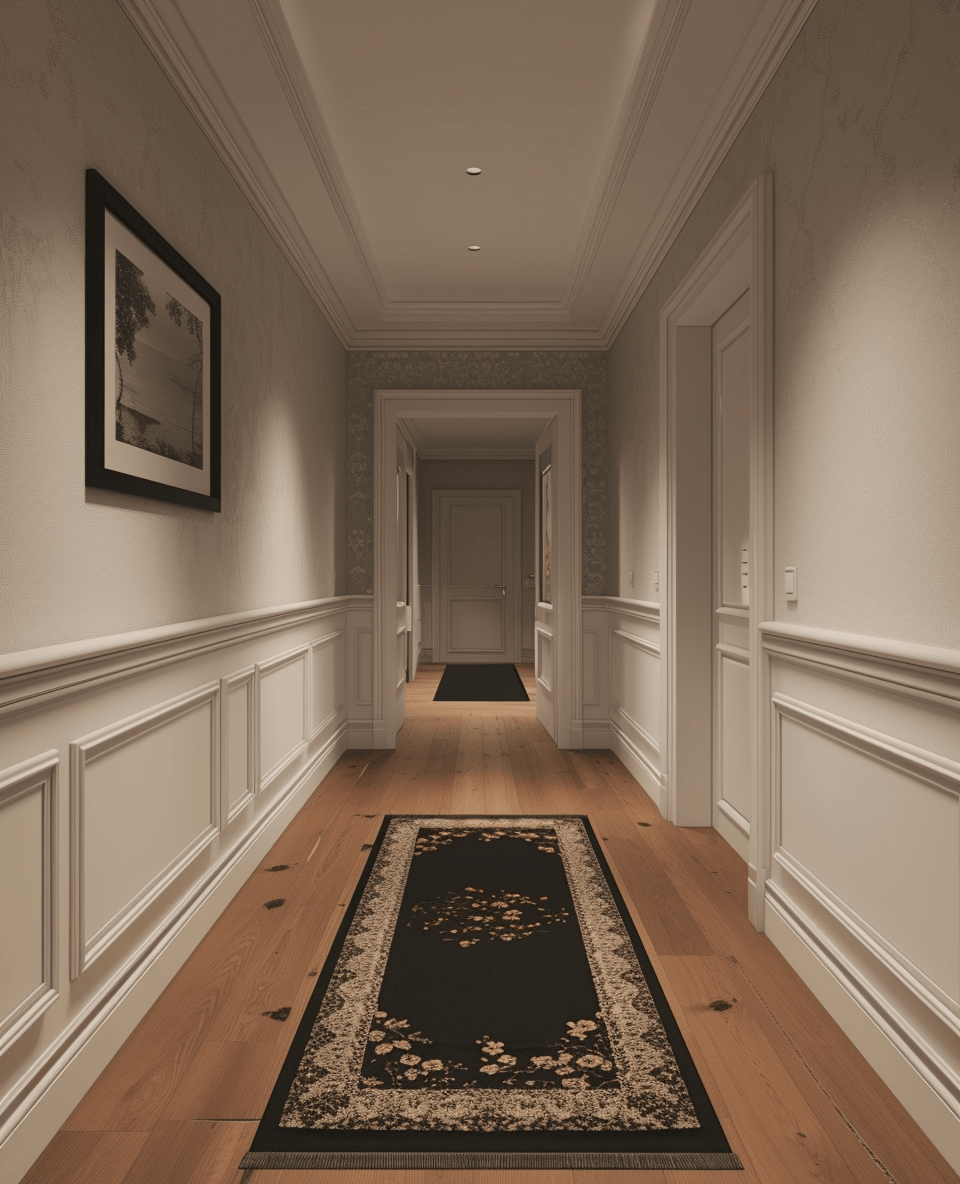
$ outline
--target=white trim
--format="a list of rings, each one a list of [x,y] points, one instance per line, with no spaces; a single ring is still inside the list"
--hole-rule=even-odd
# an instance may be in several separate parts
[[[309,645],[305,643],[292,648],[261,663],[256,663],[257,747],[258,792],[262,793],[277,777],[308,749],[309,715]],[[265,676],[297,661],[302,662],[302,704],[301,739],[268,770],[264,773],[260,767],[262,755],[262,681]]]
[[[776,860],[806,892],[806,908],[772,880],[767,882],[768,903],[789,931],[822,964],[837,983],[858,1003],[887,1039],[955,1117],[960,1120],[960,1075],[935,1051],[937,1042],[948,1046],[960,1039],[960,1019],[912,974],[826,893],[805,868],[778,853]],[[939,1028],[939,1040],[929,1041],[930,1027]],[[821,928],[822,920],[831,923],[831,931]],[[815,905],[821,914],[810,910]]]
[[[395,440],[398,420],[409,418],[557,418],[558,434],[556,465],[569,476],[558,487],[557,587],[555,592],[554,681],[558,697],[557,711],[559,748],[570,748],[582,738],[581,676],[582,658],[581,569],[581,435],[579,390],[448,390],[430,391],[381,389],[374,392],[374,696],[371,725],[371,747],[392,748],[396,743],[398,707],[392,672],[387,669],[395,645],[396,533]]]
[[[257,790],[257,777],[259,729],[257,725],[256,665],[250,665],[220,680],[221,692],[220,706],[221,714],[220,736],[221,750],[221,824],[225,819],[228,826],[234,819],[252,800]],[[247,735],[246,772],[246,792],[231,806],[226,802],[228,763],[229,729],[229,700],[231,691],[246,685]]]
[[[582,606],[584,611],[594,610],[615,612],[636,619],[655,624],[659,626],[661,617],[660,604],[656,602],[635,600],[611,596],[582,596]]]
[[[744,839],[749,839],[750,831],[750,822],[727,801],[721,798],[716,803],[717,810],[736,830]]]
[[[778,718],[786,717],[843,745],[902,772],[934,788],[960,797],[960,764],[941,755],[918,747],[845,718],[777,692],[771,698]],[[774,837],[778,847],[781,840],[778,832]]]
[[[616,637],[632,645],[636,648],[650,655],[659,659],[661,655],[661,648],[659,644],[650,641],[644,638],[630,633],[618,628],[615,628],[610,631],[612,636]]]
[[[70,978],[75,980],[98,959],[141,914],[174,882],[179,875],[218,835],[220,821],[219,736],[220,714],[220,684],[218,680],[89,734],[70,744]],[[210,706],[209,822],[167,865],[92,936],[86,936],[84,913],[85,856],[84,845],[84,799],[87,766],[99,757],[142,738],[147,734],[206,705]]]
[[[536,639],[537,634],[548,639],[552,645],[555,639],[553,631],[539,622],[534,622],[534,633]],[[537,661],[537,671],[535,675],[535,680],[548,694],[552,692],[552,685],[540,672],[540,668],[541,664]],[[535,655],[539,658],[539,646],[535,645]]]
[[[41,839],[42,853],[42,906],[40,939],[41,951],[41,982],[0,1020],[0,1056],[13,1045],[22,1035],[53,1003],[59,996],[58,937],[58,796],[59,752],[52,750],[0,771],[0,810],[22,797],[37,792],[41,793],[42,827]]]
[[[960,651],[778,622],[765,621],[759,626],[764,650],[778,660],[820,669],[849,681],[865,683],[924,701],[936,701],[940,706],[960,711]]]
[[[750,292],[750,318],[754,329],[751,365],[750,494],[750,550],[753,568],[750,609],[751,827],[748,867],[748,910],[755,927],[763,929],[763,888],[770,860],[769,839],[769,659],[761,645],[759,623],[773,615],[773,369],[773,178],[769,174],[756,179],[661,311],[660,327],[660,464],[661,572],[665,580],[662,611],[661,724],[663,734],[662,783],[668,786],[668,818],[675,822],[696,821],[704,811],[703,825],[711,825],[707,801],[687,802],[693,787],[678,783],[677,630],[677,330],[682,326],[711,325],[747,287]]]
[[[316,690],[313,677],[313,658],[315,651],[325,648],[343,639],[345,647],[346,630],[342,628],[308,643],[310,661],[308,662],[309,676],[309,695],[308,721],[312,720],[314,711]],[[345,685],[337,687],[337,703],[331,712],[312,728],[307,740],[311,743],[345,711],[346,695]],[[347,656],[344,651],[344,661]],[[344,668],[344,683],[346,673]]]
[[[156,997],[254,868],[256,860],[266,853],[310,795],[318,779],[326,775],[346,748],[346,726],[341,726],[284,792],[279,793],[251,829],[236,840],[169,914],[136,947],[46,1051],[40,1064],[31,1068],[25,1078],[14,1087],[0,1112],[0,1147],[19,1127],[26,1128],[32,1115],[39,1103],[55,1093],[59,1095],[51,1103],[57,1113],[53,1129],[66,1119],[120,1044],[115,1043],[99,1054],[94,1044],[98,1031],[109,1024],[123,1041],[149,1006],[128,1005],[136,1009],[132,1022],[121,1014],[124,1004],[155,967],[164,980],[152,988],[152,999]],[[51,1138],[46,1121],[42,1130],[25,1130],[24,1137],[40,1150]],[[200,920],[203,928],[191,935],[190,926],[208,904],[215,910],[208,920]],[[65,1071],[91,1047],[95,1062],[83,1061],[73,1073]],[[172,971],[161,968],[167,953],[177,961]],[[172,948],[182,934],[187,946],[178,953]],[[221,886],[229,891],[221,902],[214,898]],[[239,877],[234,885],[225,883],[235,872]],[[150,983],[143,984],[150,993]]]
[[[631,737],[612,719],[609,724],[612,739],[611,748],[641,785],[659,804],[660,792],[660,771],[653,762],[634,742]]]
[[[161,667],[245,641],[318,620],[352,608],[371,608],[371,596],[341,596],[230,614],[0,656],[0,718]]]

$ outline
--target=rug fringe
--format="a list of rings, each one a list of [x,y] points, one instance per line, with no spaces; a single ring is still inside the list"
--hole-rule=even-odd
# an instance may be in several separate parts
[[[665,1170],[743,1170],[743,1163],[734,1152],[661,1152],[637,1153],[573,1152],[569,1153],[469,1152],[248,1152],[240,1162],[239,1170],[274,1170],[282,1169],[319,1170],[438,1170],[580,1169]]]

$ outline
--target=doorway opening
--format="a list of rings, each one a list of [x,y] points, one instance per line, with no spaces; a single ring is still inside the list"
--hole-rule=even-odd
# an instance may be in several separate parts
[[[393,748],[405,710],[406,678],[393,656],[401,651],[396,638],[404,631],[415,634],[416,623],[407,623],[408,606],[397,603],[400,559],[397,540],[398,484],[396,477],[396,441],[406,421],[537,419],[554,430],[553,464],[557,477],[552,508],[551,559],[551,604],[547,605],[549,619],[548,635],[537,630],[537,668],[550,664],[550,695],[536,697],[549,717],[540,719],[560,748],[582,747],[581,674],[582,630],[581,626],[580,497],[580,391],[398,391],[375,391],[374,544],[373,748]],[[535,452],[531,447],[530,460],[533,468]]]

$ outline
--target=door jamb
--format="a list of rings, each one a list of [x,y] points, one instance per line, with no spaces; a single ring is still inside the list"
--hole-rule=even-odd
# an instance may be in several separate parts
[[[569,479],[558,482],[557,509],[560,526],[556,540],[556,589],[558,696],[558,748],[582,748],[581,467],[581,390],[554,390],[375,390],[374,395],[374,494],[373,713],[371,747],[390,750],[396,746],[397,722],[386,657],[396,648],[395,614],[396,556],[395,532],[389,525],[396,520],[394,440],[398,418],[547,418],[558,417],[558,468],[569,474]]]
[[[660,321],[660,566],[666,577],[662,612],[661,715],[664,736],[661,751],[661,812],[676,824],[712,826],[711,816],[703,817],[703,786],[686,783],[678,773],[678,754],[682,751],[687,711],[682,692],[678,703],[678,617],[677,554],[678,456],[682,456],[684,426],[677,371],[684,358],[678,347],[678,329],[711,325],[748,286],[754,337],[751,373],[750,456],[750,546],[752,571],[749,624],[751,745],[751,826],[748,868],[748,914],[755,927],[762,932],[764,887],[770,860],[771,772],[770,672],[768,659],[762,647],[759,624],[773,617],[773,175],[767,174],[756,179],[663,308]]]

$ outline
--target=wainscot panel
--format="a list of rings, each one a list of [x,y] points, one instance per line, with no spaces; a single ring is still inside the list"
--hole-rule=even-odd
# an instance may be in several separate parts
[[[956,1169],[960,1167],[960,787],[960,653],[771,623],[760,626],[771,669],[771,864],[765,888],[765,930]]]
[[[583,743],[586,748],[611,748],[663,811],[665,806],[660,766],[660,617],[657,603],[614,597],[583,597]]]
[[[372,597],[353,596],[256,611],[0,657],[0,894],[18,899],[17,915],[4,927],[5,960],[0,992],[0,1160],[17,1177],[62,1123],[348,744],[359,746],[370,736]],[[69,765],[69,792],[58,792],[58,772]]]

